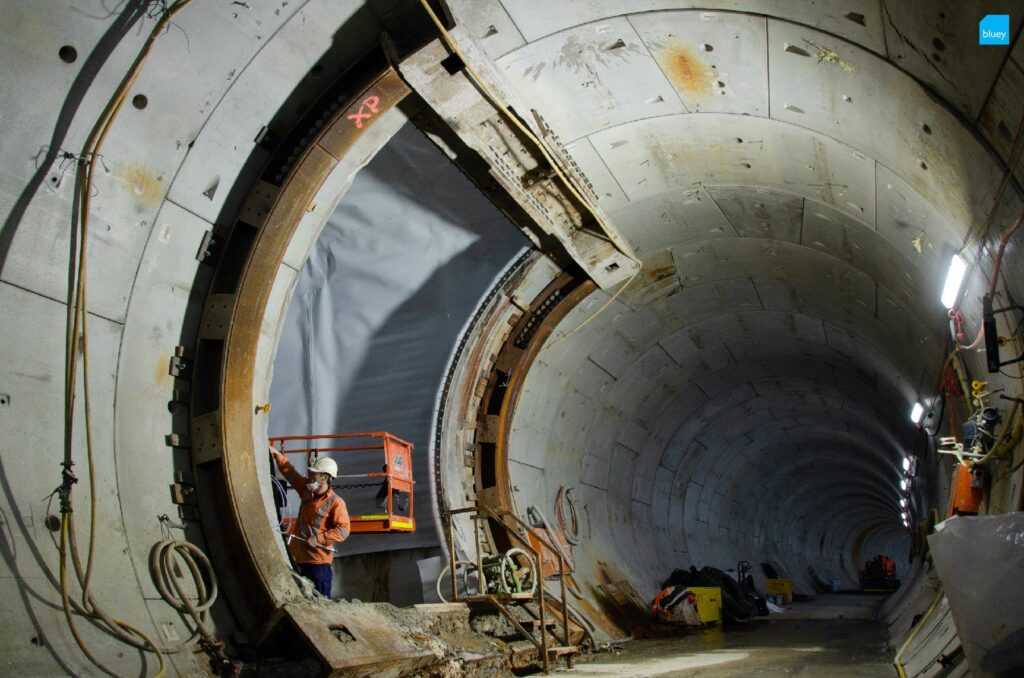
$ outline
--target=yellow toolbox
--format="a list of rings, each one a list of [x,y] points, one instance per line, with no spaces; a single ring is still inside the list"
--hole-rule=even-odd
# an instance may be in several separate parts
[[[718,587],[689,587],[689,591],[695,595],[697,610],[701,620],[704,624],[721,623],[721,589]]]
[[[792,581],[788,579],[766,579],[766,593],[773,596],[780,595],[784,596],[784,604],[791,604],[793,600],[792,585]]]

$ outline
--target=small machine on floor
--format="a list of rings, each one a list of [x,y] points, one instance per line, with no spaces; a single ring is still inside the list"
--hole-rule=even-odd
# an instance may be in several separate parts
[[[889,592],[894,591],[900,586],[900,581],[896,576],[896,566],[894,560],[885,555],[878,555],[865,562],[865,567],[859,573],[859,580],[860,590],[866,592]]]

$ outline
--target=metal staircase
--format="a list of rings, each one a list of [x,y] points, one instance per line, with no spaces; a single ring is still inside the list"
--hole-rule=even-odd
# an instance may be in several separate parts
[[[547,538],[528,525],[512,512],[481,506],[444,511],[449,548],[449,563],[446,570],[451,573],[450,602],[483,603],[492,606],[514,626],[520,634],[538,650],[545,674],[549,671],[551,661],[563,656],[570,669],[580,648],[572,643],[566,584],[566,565],[563,557]],[[456,561],[453,528],[454,516],[468,513],[474,525],[476,561]],[[547,594],[541,570],[541,554],[534,543],[549,552],[549,557],[557,559],[560,593],[558,597]],[[519,544],[502,555],[491,540],[483,536],[481,521],[491,521],[491,527],[503,526],[511,543]],[[469,579],[476,575],[476,593],[471,593]],[[460,592],[458,584],[460,565],[465,589]],[[512,607],[525,611],[526,615],[516,615]],[[444,575],[443,571],[438,580],[440,594],[440,582]]]

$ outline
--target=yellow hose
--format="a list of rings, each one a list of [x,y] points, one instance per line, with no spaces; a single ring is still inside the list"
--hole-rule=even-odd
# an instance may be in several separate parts
[[[932,614],[944,596],[944,589],[940,586],[935,598],[924,615],[915,626],[894,657],[893,663],[896,668],[898,673],[902,678],[906,678],[906,674],[900,661],[903,653],[910,644],[916,637]]]
[[[72,607],[99,622],[99,627],[118,640],[156,654],[159,661],[158,678],[165,676],[166,668],[164,655],[156,644],[140,630],[124,621],[108,616],[91,596],[90,589],[95,555],[97,507],[89,380],[87,309],[88,228],[92,193],[94,164],[100,156],[100,150],[130,88],[135,81],[155,42],[176,14],[190,4],[192,0],[178,0],[165,10],[90,133],[80,157],[81,167],[78,183],[79,196],[77,208],[78,241],[77,266],[69,281],[69,298],[73,300],[68,306],[65,364],[65,472],[69,475],[72,463],[75,395],[79,350],[83,367],[84,418],[90,492],[90,534],[85,568],[81,563],[75,535],[71,482],[66,477],[62,478],[62,515],[61,519],[59,581],[62,606],[69,628],[77,644],[87,659],[105,674],[112,676],[118,675],[100,662],[79,633],[72,614]],[[69,554],[82,591],[82,605],[72,603],[68,590],[67,572]]]

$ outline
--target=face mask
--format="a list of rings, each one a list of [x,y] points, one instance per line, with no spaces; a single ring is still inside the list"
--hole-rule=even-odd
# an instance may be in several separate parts
[[[315,481],[307,482],[307,490],[314,493],[320,489],[320,483]]]

